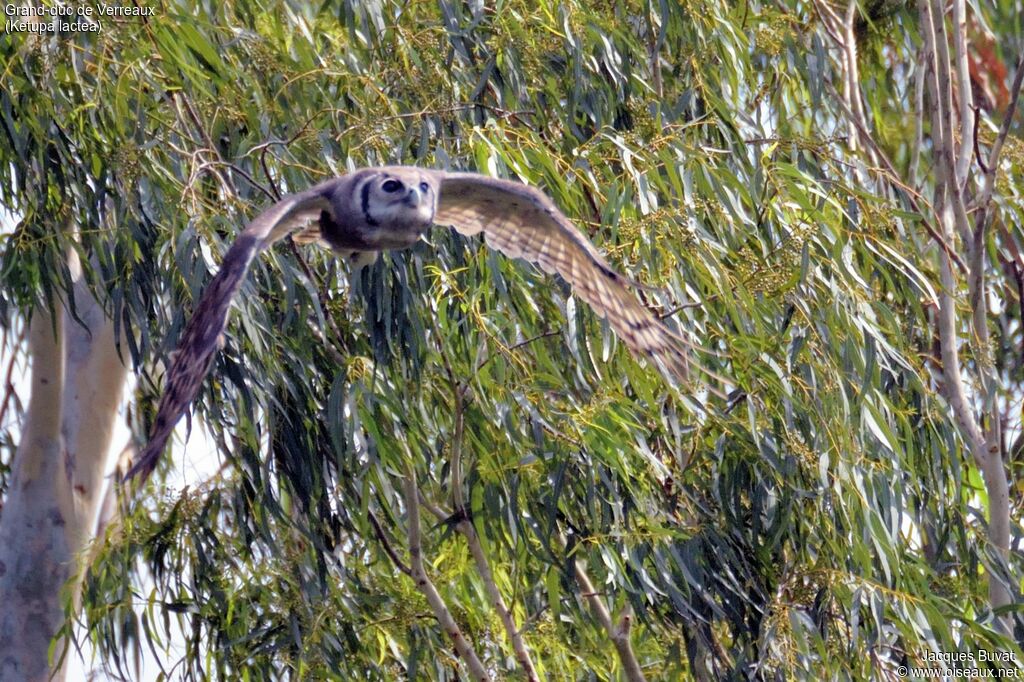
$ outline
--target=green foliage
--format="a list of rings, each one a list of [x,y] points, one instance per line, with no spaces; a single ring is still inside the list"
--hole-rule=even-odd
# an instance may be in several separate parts
[[[643,294],[690,331],[701,365],[736,388],[727,402],[702,389],[709,375],[677,394],[616,342],[609,329],[554,280],[457,235],[435,230],[428,244],[388,255],[358,278],[324,252],[279,246],[256,265],[237,303],[227,340],[196,407],[231,466],[207,485],[145,504],[112,529],[85,585],[83,617],[107,664],[131,679],[138,651],[152,651],[169,677],[187,679],[456,679],[465,673],[425,600],[384,550],[406,557],[405,471],[415,468],[426,503],[449,515],[457,392],[467,387],[461,451],[468,511],[540,673],[553,679],[618,680],[620,664],[576,583],[571,561],[581,558],[610,611],[635,610],[632,645],[649,679],[871,679],[919,663],[924,653],[1020,648],[993,627],[983,579],[990,570],[1022,575],[1019,550],[1003,566],[987,549],[979,476],[933,379],[934,248],[904,196],[874,174],[859,173],[825,82],[836,78],[813,5],[622,0],[596,3],[501,0],[484,9],[457,2],[200,3],[164,2],[152,19],[105,21],[99,35],[2,35],[0,198],[25,221],[4,243],[0,281],[8,327],[41,297],[65,294],[59,222],[73,216],[83,229],[90,281],[127,336],[126,354],[140,373],[138,437],[160,378],[149,374],[174,346],[193,304],[240,226],[277,196],[359,166],[398,162],[476,170],[542,186],[620,268],[660,288]],[[515,676],[516,661],[461,534],[427,514],[423,548],[429,572],[469,641],[496,677]],[[863,53],[864,90],[889,155],[908,166],[913,125],[914,16],[896,12],[882,49]],[[1006,401],[1019,400],[1021,321],[1017,292],[994,271],[1000,305],[991,321],[996,346],[978,359],[998,366]],[[990,251],[1021,238],[1020,142],[1011,140]],[[984,8],[1008,60],[1023,47],[1015,3]],[[188,638],[184,653],[165,650],[178,623]]]

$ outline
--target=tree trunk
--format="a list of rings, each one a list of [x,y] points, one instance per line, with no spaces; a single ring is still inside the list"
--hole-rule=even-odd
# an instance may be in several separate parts
[[[84,284],[74,253],[69,260],[75,281],[74,293],[78,321],[65,312],[37,309],[30,323],[29,350],[32,360],[31,395],[18,449],[15,454],[11,482],[0,520],[0,619],[0,678],[6,682],[64,679],[61,661],[68,641],[62,637],[51,650],[51,643],[64,625],[67,601],[77,602],[81,572],[76,561],[94,532],[97,507],[103,498],[104,476],[114,423],[127,372],[115,349],[113,325]]]

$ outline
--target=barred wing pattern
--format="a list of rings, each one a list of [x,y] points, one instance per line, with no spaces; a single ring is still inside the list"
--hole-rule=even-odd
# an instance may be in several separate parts
[[[154,469],[173,430],[197,394],[222,339],[231,305],[254,258],[278,239],[326,213],[328,233],[321,235],[335,252],[352,250],[367,252],[411,246],[432,222],[452,226],[466,236],[483,232],[487,244],[511,257],[522,258],[566,279],[577,294],[608,322],[632,352],[649,358],[673,384],[686,380],[688,372],[688,343],[637,300],[628,287],[637,285],[613,270],[590,242],[557,208],[545,194],[523,184],[470,173],[451,173],[394,166],[360,171],[326,181],[306,191],[285,198],[259,215],[240,235],[225,256],[222,266],[202,295],[168,368],[165,388],[148,443],[127,475],[148,477]],[[436,205],[422,203],[433,189]]]
[[[314,189],[287,197],[255,218],[239,236],[226,254],[219,270],[204,291],[192,317],[187,324],[166,374],[167,380],[148,442],[127,474],[127,479],[140,474],[144,481],[153,471],[175,426],[197,394],[221,343],[220,338],[225,329],[231,304],[238,292],[253,259],[263,250],[293,230],[318,217],[323,210],[330,210],[330,204]]]
[[[606,318],[616,333],[633,352],[652,360],[670,382],[679,383],[688,377],[688,343],[641,303],[628,287],[635,284],[612,269],[585,235],[568,220],[545,194],[527,185],[470,173],[442,173],[435,223],[452,226],[461,233],[470,236],[483,232],[486,244],[510,257],[521,258],[536,264],[545,272],[560,275],[572,286],[573,290],[601,316]]]

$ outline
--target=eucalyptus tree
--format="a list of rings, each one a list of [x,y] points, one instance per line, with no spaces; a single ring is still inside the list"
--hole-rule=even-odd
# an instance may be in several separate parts
[[[520,1],[494,2],[194,3],[181,0],[144,17],[97,17],[101,31],[64,34],[21,32],[1,36],[2,203],[20,219],[3,244],[2,315],[12,378],[32,355],[30,400],[9,381],[3,412],[0,601],[0,677],[35,680],[75,651],[76,622],[110,675],[135,678],[142,655],[176,678],[471,679],[884,678],[939,651],[1001,669],[1020,668],[1020,507],[1016,489],[1024,277],[1020,243],[1019,2],[900,4]],[[126,401],[135,443],[147,435],[167,358],[227,247],[248,219],[283,195],[354,168],[392,163],[472,170],[541,186],[619,268],[650,286],[645,302],[688,335],[703,371],[677,390],[632,356],[565,285],[447,230],[356,273],[326,254],[289,242],[272,249],[252,269],[194,412],[224,466],[203,485],[176,491],[160,484],[104,490],[104,457],[126,373],[134,378]]]

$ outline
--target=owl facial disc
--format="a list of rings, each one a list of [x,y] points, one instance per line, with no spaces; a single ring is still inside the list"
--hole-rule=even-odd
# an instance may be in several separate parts
[[[368,182],[369,188],[365,209],[369,222],[423,231],[432,223],[436,202],[436,194],[425,176],[413,169],[413,172],[385,171]]]

